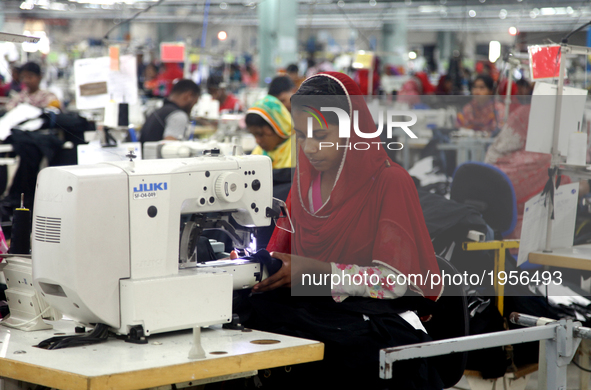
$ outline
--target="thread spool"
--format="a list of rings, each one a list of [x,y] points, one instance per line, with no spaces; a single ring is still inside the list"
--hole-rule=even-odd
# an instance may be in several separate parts
[[[21,207],[14,210],[13,216],[11,236],[11,243],[9,253],[14,254],[30,254],[31,219],[31,215],[30,210],[24,207],[24,194],[21,194]]]

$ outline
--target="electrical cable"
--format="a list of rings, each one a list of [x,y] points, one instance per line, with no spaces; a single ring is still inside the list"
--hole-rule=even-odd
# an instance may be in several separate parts
[[[109,328],[107,325],[98,323],[91,333],[83,335],[61,336],[54,337],[41,341],[36,347],[44,349],[52,350],[65,348],[99,343],[107,341],[109,336]]]
[[[103,38],[105,40],[107,40],[110,33],[117,28],[123,24],[127,23],[133,20],[139,16],[141,14],[148,11],[154,7],[158,6],[159,5],[165,1],[166,0],[159,0],[158,2],[149,6],[145,9],[138,12],[133,16],[118,23],[110,29],[107,32]]]
[[[567,42],[568,44],[568,38],[569,38],[574,34],[579,31],[588,26],[591,25],[591,21],[588,22],[582,25],[576,29],[567,34],[563,39],[562,37],[562,43],[566,44]]]
[[[355,26],[349,18],[345,11],[337,4],[339,3],[335,3],[336,6],[339,11],[345,18],[347,22],[352,29],[356,29],[366,42],[368,46],[368,49],[372,48],[371,47],[371,43],[370,41],[361,30],[355,27]]]
[[[43,316],[51,307],[52,306],[47,306],[43,311],[33,318],[27,321],[26,321],[19,323],[14,324],[10,323],[5,323],[8,325],[7,326],[15,328],[24,326],[37,320]]]
[[[576,359],[572,359],[572,363],[577,367],[583,371],[591,373],[591,369],[588,369],[581,366],[574,360]]]

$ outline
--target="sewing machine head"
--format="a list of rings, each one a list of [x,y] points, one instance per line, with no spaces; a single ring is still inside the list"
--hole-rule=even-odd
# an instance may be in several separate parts
[[[81,323],[104,323],[124,334],[135,324],[141,324],[148,333],[228,322],[231,316],[232,277],[222,270],[193,267],[197,260],[190,245],[195,235],[204,229],[221,228],[229,231],[237,247],[249,246],[252,229],[270,224],[273,213],[271,160],[264,156],[213,156],[187,159],[152,160],[102,163],[93,165],[45,168],[39,175],[34,209],[32,246],[34,279],[36,286],[50,304]],[[184,229],[180,240],[181,215],[191,214],[191,225]],[[230,224],[230,215],[237,224]]]

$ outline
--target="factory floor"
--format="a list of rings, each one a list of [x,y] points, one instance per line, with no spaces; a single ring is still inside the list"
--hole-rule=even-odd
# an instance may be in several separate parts
[[[567,388],[564,390],[586,390],[591,389],[591,380],[588,389],[581,389],[579,384],[581,370],[571,363],[567,369]],[[538,390],[538,372],[534,372],[530,377],[524,390]],[[471,389],[466,378],[464,376],[462,379],[453,389],[464,390],[471,390]],[[497,390],[505,390],[500,382],[495,389]],[[492,387],[487,387],[490,389]]]

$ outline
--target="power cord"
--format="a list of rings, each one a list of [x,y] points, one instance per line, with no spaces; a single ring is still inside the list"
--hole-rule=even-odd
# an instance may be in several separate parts
[[[52,350],[65,348],[100,343],[108,340],[109,332],[109,327],[104,324],[97,324],[91,333],[84,335],[60,336],[47,339],[40,342],[36,347],[44,349]]]
[[[583,367],[578,364],[575,360],[576,359],[572,359],[572,363],[581,370],[587,372],[591,373],[591,370]]]
[[[51,306],[47,306],[43,311],[33,318],[27,321],[26,321],[19,323],[13,324],[9,324],[6,326],[13,327],[21,327],[27,325],[36,321],[40,318],[50,309],[51,309]]]

